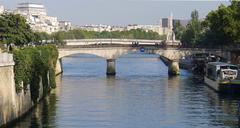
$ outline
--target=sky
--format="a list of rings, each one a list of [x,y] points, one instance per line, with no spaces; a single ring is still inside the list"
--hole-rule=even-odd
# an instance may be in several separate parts
[[[229,0],[194,0],[0,0],[0,4],[5,6],[5,8],[12,10],[16,8],[18,3],[25,2],[41,3],[45,5],[49,16],[57,16],[59,20],[63,20],[70,21],[75,25],[98,24],[118,25],[139,24],[155,24],[159,23],[160,18],[170,17],[168,16],[173,13],[175,19],[190,19],[191,12],[195,9],[199,11],[200,18],[204,18],[210,10],[215,10],[221,4],[229,5]]]

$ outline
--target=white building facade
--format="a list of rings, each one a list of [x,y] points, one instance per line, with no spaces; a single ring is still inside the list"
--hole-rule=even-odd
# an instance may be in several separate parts
[[[59,27],[60,31],[67,31],[72,30],[72,25],[70,21],[59,21]]]
[[[5,10],[3,5],[0,5],[0,14],[3,14]]]
[[[126,28],[126,30],[138,29],[142,29],[146,31],[146,32],[151,31],[158,33],[160,35],[166,35],[169,31],[170,29],[167,27],[163,27],[160,25],[128,25]]]
[[[89,31],[94,31],[98,32],[109,31],[107,32],[116,31],[123,31],[127,30],[127,31],[135,29],[142,29],[146,31],[146,32],[151,31],[158,33],[160,35],[167,35],[172,32],[173,26],[173,17],[172,15],[168,18],[162,18],[158,24],[154,25],[140,25],[136,24],[128,25],[124,27],[120,26],[116,26],[102,25],[103,24],[97,25],[87,25],[78,27],[78,28]]]
[[[99,32],[108,31],[108,32],[112,31],[112,29],[113,27],[109,25],[97,24],[99,25],[88,25],[80,26],[79,28],[83,30],[92,31]]]
[[[17,8],[14,12],[15,14],[19,14],[26,18],[27,21],[33,30],[34,31],[41,32],[45,32],[51,34],[51,33],[59,31],[59,23],[57,19],[57,17],[52,17],[47,15],[47,12],[44,6],[45,5],[33,3],[20,3]]]

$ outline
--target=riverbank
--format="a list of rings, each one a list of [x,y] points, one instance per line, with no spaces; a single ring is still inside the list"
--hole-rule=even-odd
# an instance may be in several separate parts
[[[114,77],[106,77],[105,70],[106,63],[105,59],[89,55],[79,55],[67,57],[63,59],[63,65],[64,73],[61,80],[56,89],[60,93],[56,95],[52,94],[49,100],[47,97],[34,111],[11,128],[44,127],[59,127],[66,128],[70,127],[93,128],[126,128],[130,127],[145,128],[149,127],[153,128],[166,127],[174,128],[203,127],[219,128],[220,127],[237,127],[238,116],[236,115],[238,103],[238,98],[234,99],[231,97],[221,97],[209,88],[197,77],[185,70],[181,70],[181,74],[176,77],[168,77],[168,71],[166,67],[157,55],[145,55],[136,54],[128,57],[119,58],[117,61],[117,75]]]
[[[13,50],[13,54],[9,54],[5,53],[0,54],[0,102],[1,100],[0,107],[0,126],[5,126],[10,123],[18,119],[27,113],[32,108],[41,101],[44,97],[48,95],[52,88],[55,88],[56,85],[55,80],[55,68],[58,55],[56,51],[57,49],[53,46],[42,46],[38,47],[32,47],[21,49]]]
[[[48,105],[56,102],[56,96],[59,96],[60,92],[60,86],[59,86],[61,81],[62,75],[63,74],[60,74],[56,76],[56,80],[58,87],[55,87],[57,88],[51,90],[51,91],[47,96],[42,98],[39,102],[30,108],[29,111],[28,111],[20,117],[4,125],[0,126],[0,128],[4,128],[15,127],[24,127],[22,128],[31,127],[29,126],[35,127],[32,125],[36,125],[36,127],[42,127],[44,126],[42,125],[39,126],[38,123],[31,124],[33,123],[30,121],[26,123],[22,123],[24,119],[25,120],[30,120],[34,118],[35,119],[37,119],[42,118],[42,112],[43,113],[48,113],[49,110],[45,107],[48,106]],[[45,119],[42,120],[47,120],[47,118]]]

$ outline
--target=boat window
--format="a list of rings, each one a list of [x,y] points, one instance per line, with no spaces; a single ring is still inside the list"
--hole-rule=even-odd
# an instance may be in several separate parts
[[[221,69],[228,69],[228,66],[221,66]]]
[[[207,70],[207,77],[212,80],[216,80],[216,75],[214,69],[210,67],[208,67]]]
[[[238,70],[238,67],[234,66],[221,66],[221,69],[229,69]]]
[[[238,67],[234,66],[230,66],[230,69],[237,70],[238,70]]]

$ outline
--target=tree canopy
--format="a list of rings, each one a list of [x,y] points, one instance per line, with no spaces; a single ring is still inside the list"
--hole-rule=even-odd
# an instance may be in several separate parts
[[[194,10],[191,14],[191,19],[189,23],[188,23],[186,28],[182,35],[181,42],[182,40],[183,44],[190,46],[195,46],[193,45],[197,44],[198,41],[201,33],[201,21],[199,21],[199,15],[197,10]]]
[[[35,36],[29,25],[26,22],[25,18],[17,14],[17,15],[11,13],[7,13],[0,16],[0,37],[1,43],[5,43],[8,44],[12,43],[16,45],[22,46],[27,44],[35,40]]]
[[[240,9],[238,6],[238,2],[236,1],[232,1],[232,4],[229,6],[220,5],[218,9],[219,10],[212,11],[208,14],[205,21],[204,22],[206,29],[206,34],[207,40],[210,44],[211,43],[218,45],[225,45],[239,43],[240,41],[240,34],[239,36],[240,28]]]
[[[119,38],[136,39],[165,39],[165,36],[162,36],[155,32],[151,31],[146,32],[145,30],[139,29],[135,29],[127,31],[113,31],[111,32],[107,31],[99,32],[83,30],[79,29],[74,29],[76,30],[71,30],[66,32],[64,31],[57,32],[53,34],[53,38],[58,42],[62,42],[65,39],[84,39],[101,38]]]
[[[191,19],[190,21],[184,30],[181,29],[176,29],[176,33],[182,33],[183,30],[183,34],[180,34],[180,38],[183,44],[187,46],[198,46],[211,47],[228,46],[240,43],[240,6],[239,1],[233,0],[229,6],[221,5],[219,6],[217,10],[212,11],[207,15],[205,19],[201,20],[199,20],[198,12],[195,9],[191,14]]]
[[[175,22],[177,23],[174,24],[173,32],[174,31],[176,38],[176,39],[180,40],[183,35],[185,29],[186,28],[182,26],[179,20]]]

